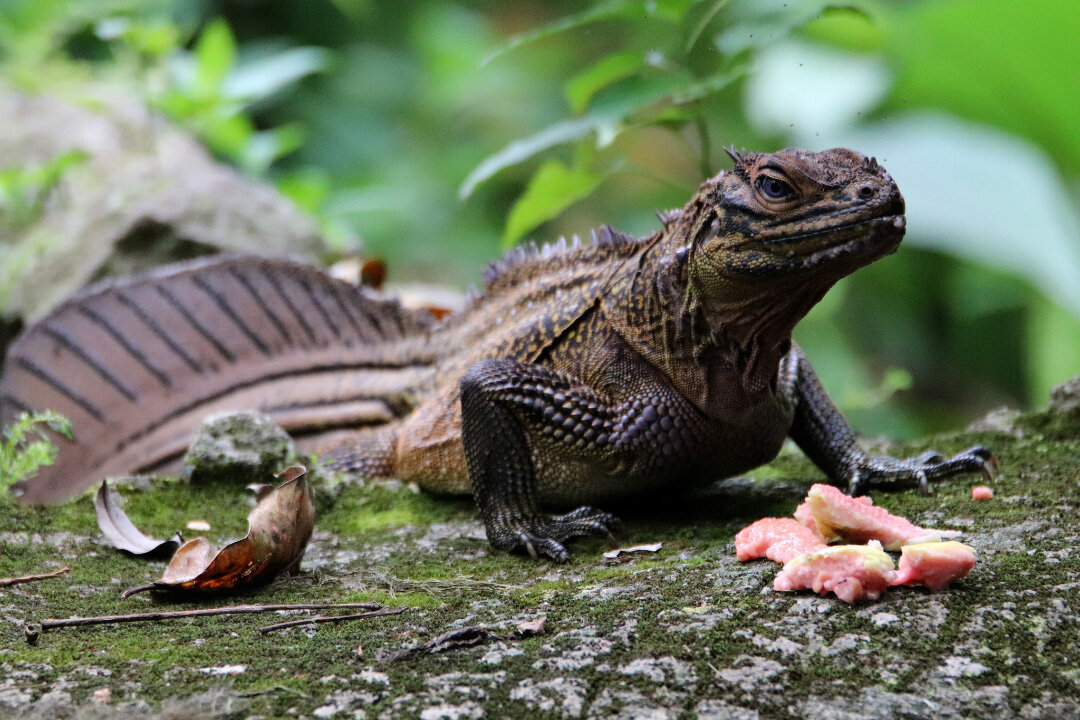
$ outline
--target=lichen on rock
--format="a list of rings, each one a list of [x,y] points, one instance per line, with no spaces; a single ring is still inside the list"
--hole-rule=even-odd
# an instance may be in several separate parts
[[[253,411],[220,413],[210,416],[199,425],[195,432],[193,441],[183,460],[185,471],[193,482],[208,482],[225,480],[245,484],[270,482],[274,475],[297,461],[298,455],[296,445],[287,433],[266,416]]]

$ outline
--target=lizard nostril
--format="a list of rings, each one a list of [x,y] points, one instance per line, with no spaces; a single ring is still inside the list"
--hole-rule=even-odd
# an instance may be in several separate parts
[[[869,199],[873,198],[876,194],[876,190],[873,186],[869,185],[864,185],[860,187],[858,193],[860,198],[865,199]]]

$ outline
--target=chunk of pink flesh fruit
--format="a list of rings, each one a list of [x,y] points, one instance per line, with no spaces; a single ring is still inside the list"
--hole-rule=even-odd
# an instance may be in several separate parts
[[[804,502],[796,508],[793,514],[796,520],[820,535],[808,502]],[[872,498],[868,496],[860,496],[852,499],[870,506],[873,504]]]
[[[763,518],[744,528],[735,535],[735,543],[737,558],[742,561],[765,557],[776,562],[785,563],[800,555],[826,547],[826,543],[817,533],[791,518]]]
[[[944,542],[931,542],[907,545],[902,548],[896,576],[889,584],[896,585],[922,585],[932,590],[940,590],[946,587],[952,582],[967,575],[974,566],[976,559],[974,548],[954,540]]]
[[[993,498],[994,494],[992,489],[984,485],[980,485],[972,488],[972,498],[975,500],[988,500]]]
[[[905,545],[940,540],[961,535],[958,531],[947,531],[918,527],[904,518],[894,515],[859,498],[851,498],[833,486],[822,484],[814,484],[808,493],[807,502],[818,531],[828,543],[841,539],[857,543],[877,540],[888,550],[897,550]]]
[[[880,542],[872,541],[865,545],[848,545],[829,547],[799,556],[789,561],[774,580],[774,589],[781,591],[810,589],[819,594],[834,593],[843,601],[851,603],[864,599],[877,600],[892,582],[896,575],[892,560],[884,551]]]

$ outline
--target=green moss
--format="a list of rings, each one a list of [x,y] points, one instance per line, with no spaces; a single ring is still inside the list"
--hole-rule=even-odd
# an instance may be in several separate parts
[[[979,442],[995,447],[1003,465],[992,502],[971,501],[969,488],[981,480],[964,476],[941,483],[932,495],[874,492],[875,502],[926,524],[973,528],[979,545],[1001,533],[969,578],[943,593],[898,588],[874,606],[850,606],[819,600],[828,612],[803,614],[808,595],[761,593],[777,570],[769,563],[735,564],[731,557],[732,536],[743,524],[770,511],[788,513],[819,474],[808,462],[793,454],[757,477],[744,500],[723,492],[697,501],[626,509],[627,543],[662,541],[662,551],[615,562],[601,558],[606,543],[592,539],[575,543],[572,563],[560,567],[491,551],[480,537],[470,502],[417,494],[397,483],[337,487],[331,508],[319,516],[310,556],[317,569],[287,578],[228,602],[374,601],[410,607],[404,615],[259,635],[258,628],[283,618],[257,615],[46,631],[34,648],[20,641],[14,623],[0,651],[0,664],[38,673],[26,686],[37,694],[58,683],[69,688],[75,702],[86,701],[97,687],[125,688],[152,704],[225,686],[247,696],[249,715],[311,715],[336,688],[368,689],[380,699],[368,715],[415,716],[427,701],[417,697],[393,712],[391,703],[411,693],[432,693],[426,679],[451,673],[505,673],[504,680],[483,690],[488,717],[537,717],[510,693],[521,682],[576,676],[589,684],[585,707],[606,689],[627,688],[660,699],[660,685],[642,675],[622,675],[617,670],[641,658],[671,657],[693,669],[698,682],[680,689],[679,717],[689,717],[700,699],[720,697],[772,717],[803,697],[857,697],[865,686],[920,695],[948,657],[962,654],[986,670],[947,681],[957,688],[1008,687],[1013,711],[1048,692],[1068,699],[1080,691],[1073,668],[1080,606],[1076,591],[1062,591],[1080,578],[1080,558],[1061,552],[1080,531],[1079,441],[992,434],[938,438],[931,445],[948,453]],[[89,495],[61,507],[19,508],[6,496],[0,499],[0,576],[71,566],[73,572],[60,578],[0,591],[4,614],[16,620],[193,607],[141,596],[120,601],[119,590],[157,578],[165,565],[128,558],[100,544]],[[250,505],[242,489],[227,482],[199,484],[153,479],[143,488],[121,488],[127,514],[147,533],[163,537],[195,518],[210,521],[212,541],[241,537]],[[521,652],[490,666],[479,661],[488,647],[422,656],[389,665],[374,662],[376,650],[416,646],[456,626],[485,625],[509,634],[516,619],[546,614],[548,633],[504,643]],[[739,668],[748,658],[767,658],[783,665],[781,696],[767,689],[748,692],[717,677],[714,669]],[[583,637],[606,649],[570,671],[551,663],[591,646]],[[388,674],[390,689],[349,679],[367,666]],[[199,669],[246,664],[243,674],[216,677]],[[779,638],[797,643],[802,649],[788,656],[766,646]],[[880,627],[871,618],[889,612],[899,620]],[[110,672],[107,677],[88,674],[87,668]],[[922,444],[893,453],[920,452]]]

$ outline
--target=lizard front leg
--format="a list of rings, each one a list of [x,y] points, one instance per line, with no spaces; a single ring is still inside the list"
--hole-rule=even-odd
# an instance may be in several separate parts
[[[832,483],[846,489],[849,494],[856,495],[872,487],[891,489],[915,487],[923,494],[929,493],[929,482],[960,474],[978,472],[990,479],[997,466],[996,459],[990,450],[981,446],[974,446],[949,459],[933,450],[914,458],[902,459],[868,454],[859,447],[850,426],[826,394],[813,368],[796,345],[781,362],[779,390],[782,396],[794,402],[795,412],[789,435],[810,459],[827,474]]]
[[[561,442],[575,452],[600,456],[613,451],[618,412],[607,398],[565,373],[544,366],[509,360],[487,360],[476,363],[461,379],[462,435],[471,487],[484,522],[490,544],[502,550],[524,550],[535,557],[542,554],[562,563],[570,559],[562,542],[583,535],[609,535],[621,525],[617,517],[585,506],[563,515],[544,514],[536,501],[539,490],[537,472],[526,429]]]

